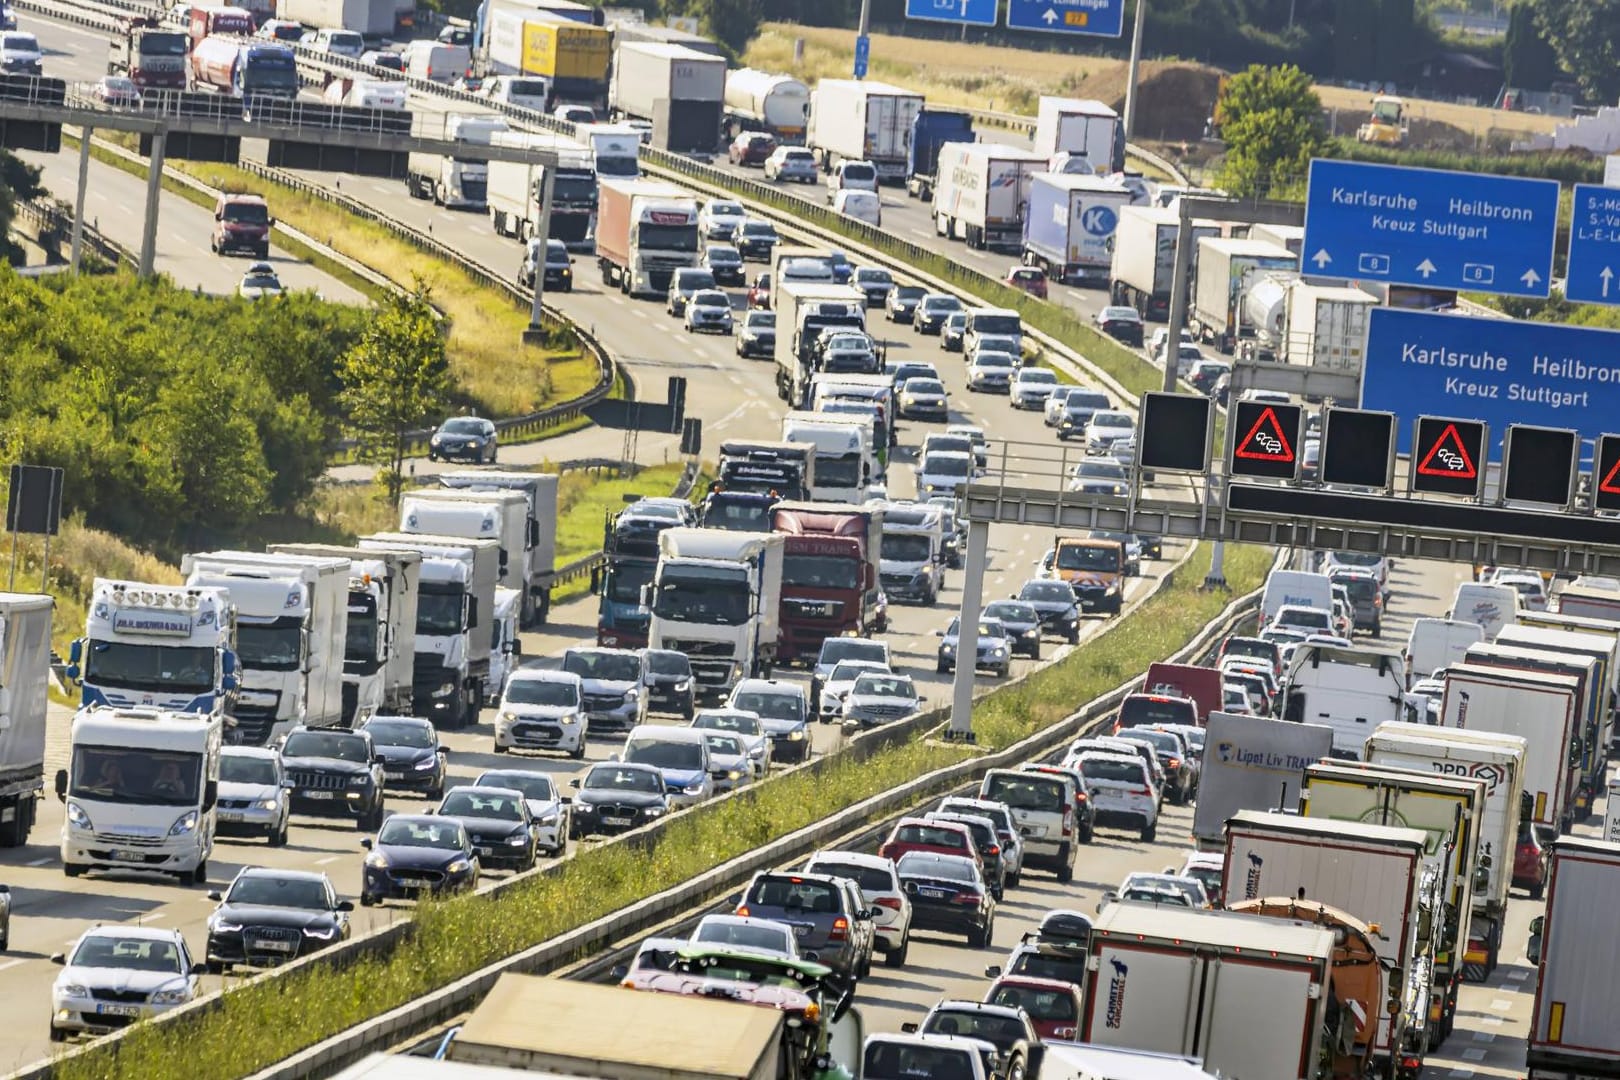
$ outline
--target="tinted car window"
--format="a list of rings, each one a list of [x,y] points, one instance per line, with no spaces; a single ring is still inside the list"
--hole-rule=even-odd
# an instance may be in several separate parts
[[[1041,1021],[1067,1021],[1078,1019],[1073,995],[1049,990],[1024,987],[1008,986],[997,988],[989,1002],[1002,1006],[1023,1008],[1033,1019]]]
[[[832,913],[841,909],[840,891],[825,882],[791,878],[765,878],[756,882],[747,899],[750,904],[811,912]]]
[[[955,830],[939,827],[919,825],[904,825],[898,831],[895,838],[898,843],[921,844],[936,847],[946,847],[963,850],[967,848],[965,837]]]
[[[984,795],[986,799],[1002,802],[1012,808],[1039,811],[1060,812],[1064,806],[1063,784],[1058,781],[1046,781],[1032,778],[992,775]]]
[[[874,893],[891,892],[895,890],[895,884],[890,871],[882,868],[864,866],[827,860],[815,860],[809,868],[816,873],[845,878],[855,881],[865,893]]]

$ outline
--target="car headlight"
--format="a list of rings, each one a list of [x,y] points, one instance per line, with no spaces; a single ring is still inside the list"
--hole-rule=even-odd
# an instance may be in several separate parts
[[[624,701],[627,703],[635,703],[639,698],[639,691],[635,688],[631,688],[624,693]]]
[[[210,932],[230,934],[240,932],[243,928],[243,924],[234,923],[221,919],[217,919],[210,922]]]
[[[471,868],[471,862],[467,859],[463,858],[452,861],[446,868],[447,873],[453,875],[468,872]]]
[[[436,434],[430,438],[430,445],[440,445],[443,441],[443,437]]]
[[[322,940],[331,940],[336,937],[339,929],[336,925],[324,927],[306,926],[302,931],[305,936]]]
[[[679,693],[687,692],[691,686],[691,681],[688,679],[683,679],[675,684],[673,688],[674,692]]]
[[[703,794],[705,789],[703,783],[700,781],[688,785],[683,788],[683,792],[688,795],[699,795]]]
[[[169,989],[159,990],[150,995],[150,1003],[154,1005],[175,1005],[184,1003],[190,1000],[193,995],[190,986],[182,984]]]
[[[443,697],[454,693],[456,689],[455,683],[451,682],[443,682],[436,689],[433,696]]]
[[[733,769],[728,771],[727,775],[728,779],[735,781],[741,778],[742,774],[740,770]]]
[[[56,992],[60,997],[75,998],[90,998],[90,990],[82,984],[67,984],[57,987]]]
[[[380,851],[374,851],[365,858],[365,865],[370,868],[377,869],[384,869],[389,865],[389,861],[384,853]]]
[[[536,819],[538,824],[543,825],[552,825],[558,822],[561,813],[555,809],[540,816]]]
[[[422,759],[416,762],[413,767],[414,770],[429,770],[434,768],[438,765],[437,756]]]
[[[198,811],[193,810],[185,813],[175,820],[169,831],[169,836],[183,836],[190,833],[196,828],[199,818]]]
[[[1034,638],[1039,636],[1039,627],[1034,627],[1023,632],[1022,636],[1025,638]]]
[[[516,713],[509,711],[501,711],[498,716],[499,723],[500,722],[509,724],[515,722],[518,718]]]
[[[801,741],[806,737],[804,728],[800,727],[792,730],[787,736],[790,741]]]
[[[527,845],[530,838],[526,833],[517,833],[508,837],[505,842],[509,846],[513,846],[518,847]]]
[[[1005,646],[993,646],[991,650],[991,655],[997,657],[1005,655],[1006,651]]]
[[[70,800],[66,804],[66,816],[69,823],[72,827],[85,830],[93,830],[93,825],[87,814],[78,803]]]
[[[263,810],[272,810],[277,809],[279,805],[279,801],[273,797],[256,801],[252,804],[252,808]]]
[[[350,777],[348,782],[350,786],[358,787],[367,785],[371,782],[372,778],[369,773],[360,773]]]
[[[644,812],[647,817],[652,818],[656,818],[662,816],[666,813],[666,808],[653,806],[645,808]]]
[[[947,643],[942,644],[940,648],[942,654],[949,655],[954,654],[956,647],[954,643]]]

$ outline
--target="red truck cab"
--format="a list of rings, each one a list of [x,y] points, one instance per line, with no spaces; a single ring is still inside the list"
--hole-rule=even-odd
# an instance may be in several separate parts
[[[878,624],[876,542],[882,523],[881,510],[832,504],[780,502],[772,510],[772,529],[785,536],[780,613],[779,661],[818,657],[824,639],[846,635],[867,637],[886,628]]]

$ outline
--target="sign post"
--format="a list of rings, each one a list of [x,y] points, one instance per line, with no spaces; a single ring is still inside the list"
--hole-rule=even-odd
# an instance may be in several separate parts
[[[855,43],[853,74],[855,79],[860,80],[867,76],[869,68],[871,38],[866,34],[857,35]]]

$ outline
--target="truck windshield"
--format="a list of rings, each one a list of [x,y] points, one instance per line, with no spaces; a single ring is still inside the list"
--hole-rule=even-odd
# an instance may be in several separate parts
[[[639,605],[641,588],[652,581],[655,564],[649,561],[610,564],[604,592],[605,598],[612,602]]]
[[[348,615],[345,641],[345,661],[373,661],[377,659],[378,625],[375,612],[367,609],[359,609],[351,608]]]
[[[553,200],[557,203],[595,207],[597,203],[597,190],[596,179],[594,175],[567,174],[559,172],[555,179],[553,189]]]
[[[166,32],[148,32],[140,35],[138,49],[141,56],[185,56],[188,38],[183,34]]]
[[[635,177],[639,175],[639,165],[637,155],[606,155],[599,153],[596,158],[596,167],[599,176],[620,177]]]
[[[880,549],[882,559],[891,561],[912,563],[928,561],[932,555],[932,548],[929,537],[915,534],[886,533],[882,535]]]
[[[297,618],[262,624],[239,622],[237,634],[237,652],[242,665],[252,669],[291,671],[298,667],[302,643],[302,630]]]
[[[643,223],[637,226],[637,244],[641,249],[648,250],[688,252],[695,253],[698,249],[698,233],[695,223],[690,225],[664,225]]]
[[[811,588],[849,590],[859,587],[859,562],[853,559],[820,555],[786,555],[783,561],[783,582],[787,584]]]
[[[1113,571],[1118,569],[1121,559],[1120,549],[1113,546],[1067,545],[1059,548],[1056,558],[1057,568],[1064,570],[1090,570]]]
[[[931,1080],[972,1080],[978,1074],[972,1051],[961,1049],[874,1040],[865,1046],[862,1074],[868,1080],[909,1080],[916,1077],[927,1077]]]
[[[821,455],[816,456],[815,475],[817,486],[838,487],[856,487],[861,481],[861,462],[859,454],[850,454],[838,456]]]
[[[458,634],[462,631],[463,607],[463,592],[458,588],[446,590],[424,584],[419,591],[416,634],[426,636],[445,636]]]
[[[203,693],[214,687],[214,650],[206,647],[157,646],[95,641],[90,644],[85,666],[85,682],[97,686],[120,687],[137,690]]]
[[[751,613],[750,593],[746,582],[740,573],[723,577],[687,577],[683,575],[666,575],[661,578],[653,607],[653,614],[663,620],[711,625],[741,626]]]
[[[278,63],[270,68],[257,65],[249,65],[245,79],[245,85],[248,92],[271,93],[282,92],[295,95],[300,89],[299,78],[295,67],[290,62],[284,67]]]
[[[70,796],[117,803],[151,805],[194,806],[198,803],[202,757],[197,754],[102,746],[78,746],[73,751]]]

